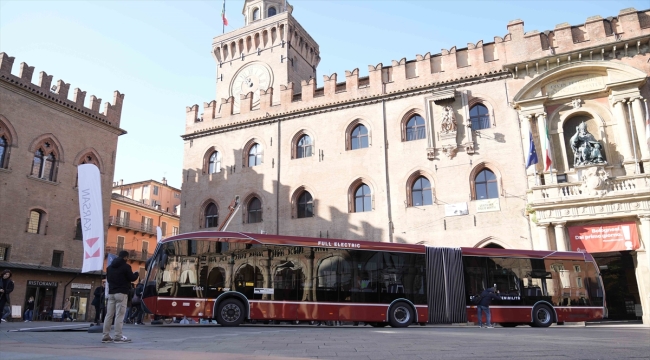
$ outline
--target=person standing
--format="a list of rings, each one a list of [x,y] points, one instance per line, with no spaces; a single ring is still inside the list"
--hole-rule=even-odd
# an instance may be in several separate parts
[[[11,279],[12,273],[9,269],[4,270],[0,279],[0,309],[4,309],[5,304],[9,303],[10,298],[9,295],[14,289],[14,283]]]
[[[34,302],[34,297],[30,296],[25,306],[26,311],[25,312],[24,316],[25,320],[25,322],[31,322],[33,318]]]
[[[105,279],[102,279],[101,285],[96,288],[93,293],[94,297],[91,304],[95,307],[95,315],[94,324],[99,325],[100,323],[100,318],[102,323],[103,323],[106,314],[105,299],[105,286],[106,282]]]
[[[11,307],[9,303],[6,303],[2,311],[2,315],[0,319],[1,322],[7,322],[7,318],[10,316],[11,312]]]
[[[487,324],[486,328],[492,328],[494,327],[491,322],[491,312],[489,307],[493,299],[500,300],[500,296],[496,293],[494,288],[488,288],[482,292],[480,296],[480,300],[477,307],[477,314],[479,325],[479,327],[483,327],[482,324],[482,312],[485,312],[486,316],[486,324]]]
[[[130,342],[132,340],[122,335],[123,319],[126,309],[128,293],[131,287],[131,282],[136,280],[139,276],[138,272],[133,273],[130,266],[126,261],[128,257],[129,253],[123,250],[107,269],[107,278],[108,294],[107,312],[103,327],[103,335],[102,342],[105,343],[109,342],[120,343]],[[111,339],[110,332],[112,323],[115,318],[115,337]]]

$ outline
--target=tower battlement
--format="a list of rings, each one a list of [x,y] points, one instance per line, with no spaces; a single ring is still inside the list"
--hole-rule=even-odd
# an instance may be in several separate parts
[[[15,58],[8,56],[5,52],[0,52],[0,80],[17,86],[34,94],[72,110],[113,127],[119,128],[123,103],[124,95],[118,91],[114,91],[113,103],[105,102],[104,111],[99,111],[101,99],[92,94],[88,103],[88,108],[84,105],[86,101],[86,92],[78,88],[74,88],[72,98],[69,98],[70,84],[58,79],[56,85],[52,86],[52,81],[53,77],[42,70],[39,74],[39,81],[37,85],[32,82],[34,67],[22,62],[19,67],[18,76],[13,75],[12,71]]]
[[[573,26],[567,23],[558,24],[553,30],[524,32],[524,22],[520,20],[510,21],[507,25],[508,33],[503,37],[495,36],[492,42],[479,41],[460,48],[443,49],[437,54],[426,53],[411,60],[404,58],[392,61],[390,66],[385,66],[381,63],[368,66],[368,76],[360,79],[358,68],[345,73],[345,82],[337,83],[338,74],[323,75],[323,87],[316,87],[316,79],[302,80],[295,85],[300,86],[299,92],[294,92],[294,83],[276,85],[274,90],[280,92],[279,101],[273,102],[273,87],[260,93],[260,107],[233,113],[232,99],[223,99],[220,104],[211,101],[204,109],[203,117],[199,116],[197,105],[187,112],[186,125],[186,135],[246,122],[252,122],[274,116],[279,116],[333,106],[422,88],[439,87],[458,82],[469,82],[504,73],[515,78],[534,77],[559,66],[576,61],[611,61],[637,56],[647,56],[650,49],[650,10],[638,11],[632,7],[620,11],[618,16],[605,18],[598,16],[589,17],[584,24]]]

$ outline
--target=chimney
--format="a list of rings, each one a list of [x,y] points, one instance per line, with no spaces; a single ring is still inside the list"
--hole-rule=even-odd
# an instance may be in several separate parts
[[[167,185],[167,181],[165,177],[162,178],[162,183],[165,185]]]
[[[120,179],[119,185],[122,186],[123,184],[123,179]]]

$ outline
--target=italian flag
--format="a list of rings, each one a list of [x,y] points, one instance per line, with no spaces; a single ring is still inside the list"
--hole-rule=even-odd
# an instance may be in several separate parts
[[[224,0],[223,4],[222,13],[221,13],[223,24],[224,26],[228,26],[228,20],[226,16],[225,7],[225,0]]]
[[[546,128],[545,131],[545,155],[544,153],[545,161],[544,159],[545,167],[545,171],[548,171],[549,169],[552,165],[551,150],[550,146],[551,146],[549,139],[548,128]]]

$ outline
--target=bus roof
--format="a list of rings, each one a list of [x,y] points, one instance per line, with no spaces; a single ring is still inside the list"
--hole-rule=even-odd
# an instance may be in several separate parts
[[[210,241],[217,241],[267,245],[300,246],[330,248],[401,252],[408,253],[425,253],[427,245],[378,242],[372,241],[306,237],[262,234],[234,232],[206,231],[190,232],[172,236],[162,240],[161,243],[191,239],[200,239]],[[461,247],[462,255],[475,256],[508,257],[543,258],[583,261],[594,261],[590,254],[579,252],[566,252],[517,249],[483,248],[473,248]]]

